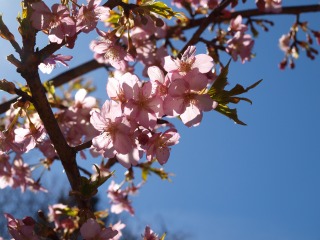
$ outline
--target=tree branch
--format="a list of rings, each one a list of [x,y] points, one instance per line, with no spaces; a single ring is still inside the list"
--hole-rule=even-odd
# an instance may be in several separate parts
[[[190,20],[187,25],[182,27],[176,26],[170,27],[169,32],[169,36],[174,34],[176,29],[179,28],[182,30],[186,30],[198,27],[205,21],[208,21],[212,23],[220,23],[224,21],[230,20],[240,15],[244,18],[254,17],[258,16],[275,15],[295,15],[304,13],[319,12],[320,10],[320,4],[313,4],[315,5],[296,6],[282,7],[282,11],[278,13],[268,12],[262,12],[257,9],[252,9],[240,11],[232,12],[227,16],[222,16],[210,14],[210,16],[197,19],[193,20]]]
[[[219,5],[219,6],[214,9],[210,14],[208,17],[202,19],[201,24],[200,22],[199,27],[193,35],[192,37],[182,49],[181,48],[180,54],[184,52],[187,48],[188,46],[195,45],[198,41],[201,35],[209,25],[212,21],[214,19],[218,16],[219,16],[222,11],[223,10],[233,1],[231,0],[223,0]]]
[[[52,81],[52,84],[56,87],[60,86],[70,81],[71,80],[81,76],[89,72],[99,68],[102,67],[106,67],[108,68],[109,66],[104,65],[97,62],[93,59],[67,71],[60,74],[53,78],[47,81]],[[5,112],[9,109],[10,109],[11,104],[17,101],[18,97],[15,98],[1,104],[0,105],[0,114],[6,113]]]

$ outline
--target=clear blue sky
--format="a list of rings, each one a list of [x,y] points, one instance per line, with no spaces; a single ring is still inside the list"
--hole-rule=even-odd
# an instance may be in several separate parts
[[[171,231],[181,231],[190,235],[189,239],[198,240],[208,239],[235,240],[320,240],[320,143],[319,139],[320,131],[319,119],[320,115],[320,102],[319,97],[320,81],[319,58],[313,61],[306,58],[304,52],[296,63],[296,69],[281,71],[277,68],[284,54],[278,49],[278,40],[282,34],[288,32],[294,17],[279,17],[274,19],[277,25],[270,29],[270,33],[261,33],[255,44],[254,51],[257,55],[250,63],[243,64],[232,62],[229,75],[230,87],[238,83],[247,86],[263,78],[261,85],[246,95],[253,101],[253,106],[243,102],[237,106],[240,119],[246,122],[248,126],[237,125],[225,117],[214,112],[205,114],[204,119],[200,126],[189,129],[181,123],[177,124],[181,137],[180,143],[172,149],[171,157],[164,169],[175,174],[171,183],[159,180],[156,176],[152,176],[137,197],[133,198],[136,216],[132,218],[124,214],[141,232],[144,224],[149,224],[158,231],[163,223]],[[6,64],[3,59],[12,49],[1,39],[0,57],[1,79],[6,78],[11,81],[20,79],[12,66]],[[75,66],[93,57],[86,45],[92,36],[82,36],[84,40],[78,48],[77,55],[71,66]],[[95,80],[100,99],[104,99],[106,78],[103,69],[86,75]],[[302,19],[311,20],[311,27],[320,30],[320,14],[302,15]],[[0,10],[4,15],[5,22],[9,20],[8,8],[9,2],[1,3]],[[306,1],[283,1],[298,4],[306,4]],[[118,180],[122,179],[120,170]],[[307,1],[314,4],[318,1]],[[94,160],[88,160],[90,165]],[[53,72],[58,73],[62,68]]]

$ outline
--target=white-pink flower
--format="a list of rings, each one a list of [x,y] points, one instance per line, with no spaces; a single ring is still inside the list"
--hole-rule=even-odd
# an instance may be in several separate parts
[[[90,218],[81,226],[80,231],[82,237],[86,240],[111,240],[118,234],[118,230],[114,230],[110,227],[106,228],[102,228],[97,221],[91,218]]]
[[[205,89],[208,83],[208,80],[204,74],[200,74],[196,68],[182,78],[178,78],[173,81],[168,90],[168,96],[164,100],[164,111],[166,115],[171,116],[179,116],[184,124],[189,127],[199,125],[202,119],[203,111],[209,111],[213,109],[217,106],[217,103],[211,99],[209,95],[204,92]]]
[[[132,61],[134,60],[132,56],[128,53],[127,53],[125,49],[117,43],[117,39],[114,35],[110,33],[97,30],[99,35],[102,37],[98,40],[93,40],[90,44],[90,49],[95,53],[94,57],[98,62],[103,63],[109,63],[116,69],[124,70],[126,67],[126,62],[128,61]]]
[[[86,6],[82,5],[77,15],[77,24],[76,22],[77,28],[77,32],[81,30],[81,31],[85,33],[89,33],[90,31],[94,30],[97,25],[98,20],[102,20],[107,19],[110,15],[110,9],[106,7],[100,6],[99,5],[101,2],[101,0],[87,0],[88,4]]]
[[[93,147],[95,147],[99,151],[104,151],[104,156],[108,158],[114,157],[118,153],[123,154],[127,154],[133,150],[133,141],[130,136],[131,127],[129,121],[123,116],[120,104],[114,101],[107,100],[103,105],[100,112],[92,111],[90,121],[94,128],[100,132],[100,134],[92,140]]]
[[[254,41],[249,34],[245,34],[242,32],[238,31],[233,37],[227,41],[226,53],[227,51],[232,57],[235,62],[238,58],[239,55],[243,63],[251,59],[251,53],[254,43]]]
[[[239,15],[238,16],[230,21],[230,25],[228,29],[230,31],[238,32],[237,31],[243,32],[247,31],[248,27],[244,24],[242,24],[242,17],[243,16]]]
[[[289,34],[284,34],[284,36],[283,34],[279,40],[279,46],[282,51],[286,53],[287,53],[290,48],[290,42],[291,38]]]
[[[38,30],[49,30],[49,39],[51,42],[55,42],[59,44],[64,40],[66,36],[69,37],[73,37],[76,32],[76,25],[74,21],[70,16],[69,10],[66,6],[59,4],[53,4],[51,8],[52,13],[46,4],[42,1],[38,2],[32,3],[32,7],[34,11],[31,16],[31,19],[33,27]]]
[[[154,93],[151,81],[145,82],[138,81],[132,84],[128,82],[124,82],[122,86],[124,94],[128,101],[129,102],[125,103],[124,113],[129,116],[130,119],[135,119],[136,122],[146,128],[151,128],[151,129],[155,127],[157,123],[157,118],[163,116],[163,108],[162,106],[163,102],[162,98]]]
[[[162,133],[156,133],[152,136],[148,142],[147,147],[146,156],[147,154],[147,160],[150,161],[155,157],[156,157],[157,161],[162,165],[166,163],[168,161],[170,154],[170,150],[172,149],[168,148],[180,142],[179,141],[180,136],[176,129],[169,129]]]
[[[191,71],[191,70],[196,69],[201,73],[207,73],[212,69],[214,65],[213,63],[213,59],[209,56],[205,54],[201,54],[195,55],[196,47],[194,46],[189,46],[182,56],[181,59],[174,59],[170,56],[165,57],[164,69],[168,72],[176,72],[180,74],[184,75]]]
[[[63,65],[64,66],[68,67],[68,63],[67,65],[66,61],[69,61],[74,57],[70,56],[66,56],[59,54],[55,55],[52,55],[41,62],[38,67],[43,73],[50,74],[55,67],[56,67],[57,63],[59,63]]]
[[[259,10],[265,12],[272,12],[277,13],[281,12],[282,8],[282,0],[256,0],[256,4]]]
[[[123,211],[127,211],[132,215],[134,215],[134,210],[131,204],[131,202],[128,198],[129,194],[131,190],[132,189],[128,188],[124,190],[122,190],[120,185],[117,184],[113,181],[111,181],[111,182],[108,189],[108,196],[110,200],[111,206],[111,207],[110,211],[113,213],[118,214],[122,212]]]

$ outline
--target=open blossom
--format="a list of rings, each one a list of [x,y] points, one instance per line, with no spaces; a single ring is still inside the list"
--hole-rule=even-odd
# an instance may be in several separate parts
[[[31,124],[30,123],[29,128],[17,128],[14,130],[15,136],[15,141],[17,145],[21,146],[21,151],[23,152],[27,152],[34,148],[37,144],[42,142],[45,138],[47,134],[46,133],[44,126],[41,124],[33,125],[35,124]]]
[[[158,235],[153,232],[149,226],[146,226],[144,234],[142,237],[143,237],[143,240],[159,240],[159,239]]]
[[[180,74],[183,75],[187,74],[188,72],[194,69],[199,69],[197,70],[201,73],[207,73],[211,70],[214,65],[213,63],[213,59],[209,56],[205,54],[201,54],[195,55],[196,47],[194,46],[189,46],[182,56],[181,59],[174,59],[170,56],[165,57],[164,69],[168,72],[175,72]]]
[[[157,123],[157,118],[163,116],[163,109],[162,105],[163,101],[161,97],[155,94],[152,90],[152,85],[151,81],[145,82],[136,81],[133,86],[125,82],[123,85],[124,94],[128,101],[125,105],[124,113],[129,116],[130,119],[134,119],[140,125],[147,128],[154,128]]]
[[[163,98],[165,98],[168,92],[168,89],[171,82],[171,77],[172,73],[169,73],[165,76],[160,68],[156,66],[152,66],[148,68],[148,75],[153,86],[155,93]]]
[[[131,207],[131,202],[128,198],[129,194],[131,191],[131,189],[129,188],[122,190],[120,185],[117,184],[113,181],[112,181],[109,186],[108,191],[108,196],[110,200],[111,206],[111,207],[110,211],[113,213],[118,214],[122,212],[123,211],[127,211],[132,215],[134,215],[134,210],[132,206]]]
[[[34,219],[30,217],[26,217],[23,219],[16,219],[11,215],[7,213],[4,213],[5,217],[7,220],[7,225],[9,232],[13,238],[13,239],[18,240],[27,240],[25,239],[32,240],[40,240],[40,237],[37,236],[34,230],[35,226],[36,223]]]
[[[287,35],[282,35],[280,39],[279,40],[279,46],[282,51],[286,53],[287,53],[290,47],[290,40],[291,38],[289,34],[285,34]]]
[[[126,225],[120,221],[119,221],[115,224],[113,224],[111,228],[114,230],[115,230],[119,233],[114,237],[113,236],[112,240],[120,240],[122,236],[122,231],[120,231],[124,229]]]
[[[161,165],[162,165],[166,163],[168,161],[170,154],[170,149],[169,147],[179,143],[179,140],[180,136],[176,129],[169,129],[162,133],[156,133],[152,136],[148,142],[147,150],[146,154],[147,156],[147,160],[151,161],[155,156],[157,160]]]
[[[209,95],[203,92],[206,87],[208,83],[208,78],[204,75],[199,73],[197,69],[194,69],[182,78],[178,78],[173,81],[168,90],[168,95],[164,101],[164,111],[166,115],[171,116],[176,116],[180,115],[182,121],[187,127],[195,126],[199,125],[202,119],[203,111],[209,111],[213,109],[217,106],[217,103],[211,99]]]
[[[77,15],[77,24],[76,22],[77,28],[77,32],[81,30],[82,32],[87,33],[93,30],[94,30],[97,25],[98,20],[102,21],[108,18],[110,14],[110,9],[106,7],[100,6],[99,5],[101,2],[101,0],[87,0],[88,4],[86,6],[82,5]]]
[[[109,158],[113,157],[118,153],[127,154],[133,150],[133,145],[132,140],[130,137],[131,126],[127,119],[123,116],[120,104],[116,103],[115,101],[111,101],[107,100],[103,105],[100,112],[92,111],[90,121],[94,128],[100,132],[100,134],[92,140],[93,147],[95,147],[99,151],[103,151],[105,157]]]
[[[259,10],[265,12],[272,12],[277,13],[281,12],[282,8],[282,0],[256,0],[256,4]]]
[[[90,218],[81,226],[80,231],[82,237],[86,240],[111,240],[118,234],[118,230],[114,230],[110,227],[106,228],[102,228],[97,221],[91,218]]]
[[[137,76],[133,74],[129,73],[125,73],[125,74],[113,78],[109,78],[108,81],[106,90],[108,95],[110,99],[120,103],[122,105],[124,105],[128,100],[125,95],[124,93],[124,89],[123,88],[124,84],[131,86],[134,86],[139,80]]]
[[[254,41],[249,34],[245,34],[242,32],[238,31],[233,37],[227,41],[226,53],[227,51],[232,57],[235,62],[238,58],[239,55],[243,63],[251,59],[251,51],[253,47],[254,43]]]
[[[34,11],[31,16],[31,19],[33,27],[38,30],[49,31],[49,39],[51,42],[55,42],[59,44],[64,40],[66,36],[71,37],[75,36],[76,30],[76,25],[74,21],[70,16],[69,10],[66,6],[59,4],[53,4],[51,8],[52,13],[46,4],[42,1],[31,4]]]
[[[60,54],[54,55],[54,54],[44,60],[43,61],[43,62],[39,64],[39,68],[43,73],[50,74],[54,68],[55,68],[57,63],[59,63],[63,65],[64,66],[68,67],[68,64],[65,62],[70,60],[74,57],[70,56],[64,56]]]
[[[230,25],[228,29],[230,31],[238,32],[237,31],[243,32],[247,31],[248,27],[244,24],[242,24],[242,17],[243,16],[239,15],[238,16],[230,21]]]
[[[94,58],[100,63],[110,63],[113,67],[117,69],[124,70],[126,67],[126,61],[132,61],[134,60],[130,54],[126,52],[126,50],[121,46],[117,43],[116,38],[114,35],[108,32],[104,32],[99,30],[97,30],[99,35],[102,37],[98,40],[93,40],[90,44],[90,48],[94,53]]]
[[[0,189],[3,189],[9,186],[10,187],[12,187],[14,184],[12,167],[9,161],[10,157],[5,153],[1,151],[0,152]]]

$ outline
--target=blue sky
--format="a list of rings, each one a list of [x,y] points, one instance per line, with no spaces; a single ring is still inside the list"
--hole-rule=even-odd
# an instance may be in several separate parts
[[[319,123],[320,111],[319,91],[320,87],[319,70],[319,58],[313,61],[306,58],[303,51],[294,70],[279,71],[278,64],[283,59],[283,54],[278,47],[278,40],[282,34],[287,32],[294,20],[293,16],[273,18],[277,26],[270,29],[269,33],[261,33],[255,44],[254,51],[257,56],[248,63],[232,62],[230,66],[229,82],[231,87],[237,83],[248,86],[260,79],[264,79],[262,83],[246,95],[253,101],[253,105],[241,103],[237,106],[240,119],[248,124],[248,126],[237,125],[225,117],[214,112],[206,113],[200,127],[188,128],[181,123],[176,124],[181,135],[181,142],[172,149],[171,156],[164,169],[175,174],[171,183],[159,179],[155,176],[151,176],[137,197],[133,198],[136,214],[134,218],[124,215],[141,233],[143,225],[149,224],[156,230],[160,230],[163,223],[172,231],[180,231],[190,234],[190,239],[197,240],[209,239],[236,240],[306,240],[320,240],[320,234],[320,143],[319,139],[320,129]],[[10,48],[2,39],[0,51],[0,60],[1,78],[20,81],[20,77],[15,72],[13,67],[4,62],[4,57],[10,53]],[[92,58],[91,51],[86,47],[92,36],[83,36],[71,66],[75,66]],[[98,97],[104,100],[106,78],[103,69],[87,75],[98,87]],[[302,15],[302,19],[311,20],[311,27],[319,30],[320,14]],[[8,1],[0,5],[0,10],[4,15],[4,20],[9,22]],[[101,188],[105,201],[100,205],[107,208],[105,190]],[[120,182],[123,174],[119,169],[117,178]],[[305,4],[305,1],[291,1],[295,3]],[[95,160],[88,160],[88,164],[93,164]],[[68,49],[64,54],[73,54]],[[53,73],[57,73],[64,69],[58,69]],[[307,1],[314,4],[318,1]],[[228,56],[223,61],[228,62]]]

